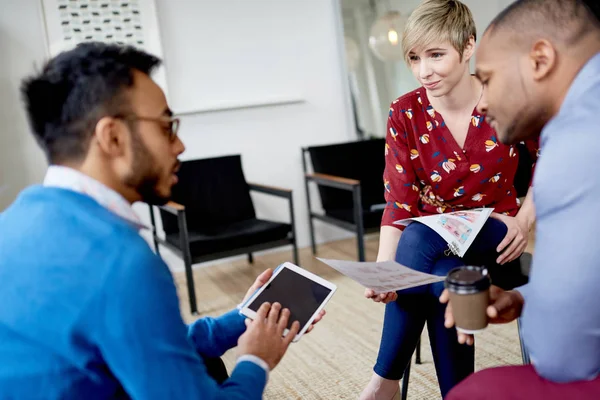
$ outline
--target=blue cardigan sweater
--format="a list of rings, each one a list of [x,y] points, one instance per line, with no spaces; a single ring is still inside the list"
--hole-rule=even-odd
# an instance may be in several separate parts
[[[86,196],[69,190],[47,187],[33,187],[26,190],[0,217],[0,398],[89,399],[125,398],[148,399],[261,399],[266,382],[266,372],[256,364],[246,361],[239,362],[228,380],[220,387],[208,375],[202,358],[219,356],[234,346],[245,329],[243,318],[235,310],[218,318],[203,318],[188,327],[182,321],[172,276],[163,261],[155,255],[133,226]]]

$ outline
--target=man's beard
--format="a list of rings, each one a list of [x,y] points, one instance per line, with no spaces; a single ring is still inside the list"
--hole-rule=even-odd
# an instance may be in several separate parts
[[[545,124],[549,118],[547,118],[548,110],[535,110],[530,107],[521,109],[515,116],[515,117],[509,126],[505,130],[505,138],[508,140],[500,141],[504,144],[515,144],[522,141],[535,139],[538,138]]]
[[[536,100],[535,95],[531,93],[531,89],[527,88],[522,72],[519,69],[519,78],[521,90],[522,106],[514,116],[510,124],[505,128],[503,144],[515,144],[521,141],[533,139],[539,137],[541,131],[546,123],[550,119],[549,110],[544,107],[540,107],[540,99]]]
[[[133,159],[131,169],[128,175],[125,179],[125,184],[136,191],[141,197],[142,201],[152,205],[164,205],[169,201],[169,197],[165,197],[159,193],[157,187],[160,180],[160,172],[154,168],[155,163],[151,154],[142,141],[136,129],[131,129],[131,142]]]

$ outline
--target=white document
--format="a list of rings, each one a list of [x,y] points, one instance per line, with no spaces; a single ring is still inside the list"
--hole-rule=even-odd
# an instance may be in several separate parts
[[[413,270],[394,261],[378,262],[361,262],[316,258],[320,261],[326,264],[365,287],[374,290],[377,294],[382,293],[396,291],[441,281],[445,279],[444,277],[428,274]]]
[[[401,225],[407,225],[416,221],[425,224],[438,233],[448,244],[450,250],[458,256],[463,257],[479,232],[493,211],[493,208],[478,208],[474,209],[421,217],[418,217],[395,221],[394,224]]]

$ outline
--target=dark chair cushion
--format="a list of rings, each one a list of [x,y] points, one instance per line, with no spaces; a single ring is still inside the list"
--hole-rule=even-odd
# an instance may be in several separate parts
[[[196,230],[189,229],[190,250],[193,258],[232,250],[269,242],[288,238],[291,231],[291,225],[287,224],[255,219],[240,221],[208,229]],[[178,233],[171,233],[166,235],[166,241],[180,249],[180,237]]]
[[[363,226],[365,230],[367,230],[380,227],[383,213],[382,209],[374,211],[368,210],[363,210]],[[354,216],[354,209],[334,209],[332,210],[326,211],[326,215],[336,219],[342,220],[353,224],[355,223]]]
[[[519,259],[517,259],[500,266],[493,261],[487,264],[486,263],[493,284],[505,290],[511,290],[517,287],[524,285],[528,282],[528,277],[523,273]]]
[[[249,187],[245,179],[240,156],[234,155],[215,158],[187,161],[183,162],[178,173],[179,182],[173,189],[172,200],[185,206],[186,210],[186,220],[189,231],[205,231],[217,228],[222,225],[227,225],[235,222],[255,219],[255,210],[250,196]],[[165,232],[169,234],[178,232],[177,217],[161,210],[161,216]]]
[[[384,151],[385,147],[385,139],[372,139],[368,140],[321,146],[316,146],[308,148],[314,172],[354,179],[361,181],[361,198],[363,208],[369,209],[372,205],[385,204],[383,182],[383,174],[385,167]],[[319,190],[322,206],[326,213],[331,213],[335,210],[353,208],[352,192],[340,189],[327,187],[319,185]]]
[[[532,254],[528,252],[524,252],[520,257],[519,259],[520,263],[521,271],[524,276],[529,277],[530,275],[532,262],[533,260],[533,256]]]

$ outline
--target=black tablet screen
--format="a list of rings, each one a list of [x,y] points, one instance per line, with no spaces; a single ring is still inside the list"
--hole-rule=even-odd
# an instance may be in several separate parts
[[[278,302],[285,308],[290,309],[291,313],[288,324],[288,329],[295,320],[300,322],[301,330],[318,308],[331,292],[331,289],[321,285],[300,274],[287,268],[283,268],[273,280],[247,307],[256,312],[262,303],[266,302],[273,303]]]

